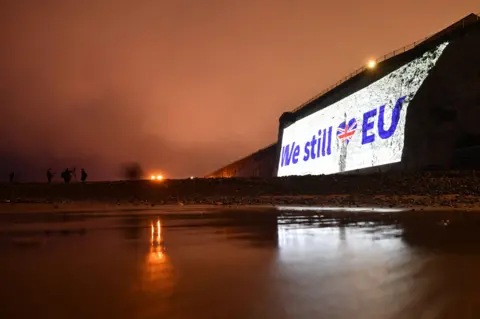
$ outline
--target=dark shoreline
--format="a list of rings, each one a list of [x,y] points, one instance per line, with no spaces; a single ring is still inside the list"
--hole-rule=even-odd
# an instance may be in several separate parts
[[[166,205],[224,205],[228,206],[251,205],[305,205],[359,207],[433,207],[472,208],[480,206],[480,171],[433,171],[418,173],[395,173],[364,175],[340,175],[295,177],[262,179],[258,178],[244,179],[233,178],[229,179],[201,179],[167,180],[160,182],[153,182],[149,180],[135,181],[101,182],[61,184],[32,183],[0,184],[0,199],[5,203],[27,204],[72,202],[83,203],[138,204],[147,206]]]

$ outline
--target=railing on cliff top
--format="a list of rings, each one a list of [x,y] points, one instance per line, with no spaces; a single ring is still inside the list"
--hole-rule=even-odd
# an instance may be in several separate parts
[[[291,112],[295,112],[299,110],[312,102],[327,93],[340,85],[348,80],[365,71],[367,68],[366,66],[362,66],[348,75],[343,78],[332,85],[323,90],[312,98],[302,104],[298,107]],[[377,64],[403,53],[414,48],[435,35],[433,34],[412,43],[390,52],[373,61]],[[465,26],[466,17],[458,22],[449,27],[451,27],[457,24],[460,24],[463,29]],[[480,20],[480,12],[476,13],[477,21]]]

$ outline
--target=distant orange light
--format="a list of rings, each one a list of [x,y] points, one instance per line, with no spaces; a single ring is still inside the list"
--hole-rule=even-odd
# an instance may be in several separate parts
[[[159,174],[160,175],[151,175],[150,178],[152,181],[160,181],[164,180],[164,176]]]
[[[371,59],[368,63],[368,68],[372,69],[375,68],[376,64],[376,61],[372,60]]]

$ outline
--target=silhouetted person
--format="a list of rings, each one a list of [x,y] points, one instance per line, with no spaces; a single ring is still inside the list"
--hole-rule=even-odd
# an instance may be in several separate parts
[[[65,183],[67,184],[71,181],[72,173],[67,167],[62,173],[61,176]]]
[[[51,183],[53,178],[54,174],[51,169],[48,169],[46,174],[48,182],[49,183]]]
[[[13,171],[9,173],[9,179],[10,183],[13,183],[15,174]]]
[[[85,182],[88,176],[85,170],[82,168],[81,171],[81,181],[84,182]]]

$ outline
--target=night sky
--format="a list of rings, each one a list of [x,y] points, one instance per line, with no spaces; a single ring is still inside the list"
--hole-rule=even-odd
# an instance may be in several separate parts
[[[472,12],[480,11],[478,0],[406,0],[399,2],[379,0],[362,1],[244,0],[200,0],[142,1],[110,0],[3,0],[0,6],[0,99],[2,119],[0,128],[1,180],[6,180],[9,171],[14,170],[21,181],[42,179],[50,166],[57,172],[67,166],[85,167],[92,180],[117,179],[121,162],[139,161],[147,173],[160,171],[170,178],[203,175],[269,144],[276,139],[278,119],[282,112],[292,109],[368,61],[438,31]]]

